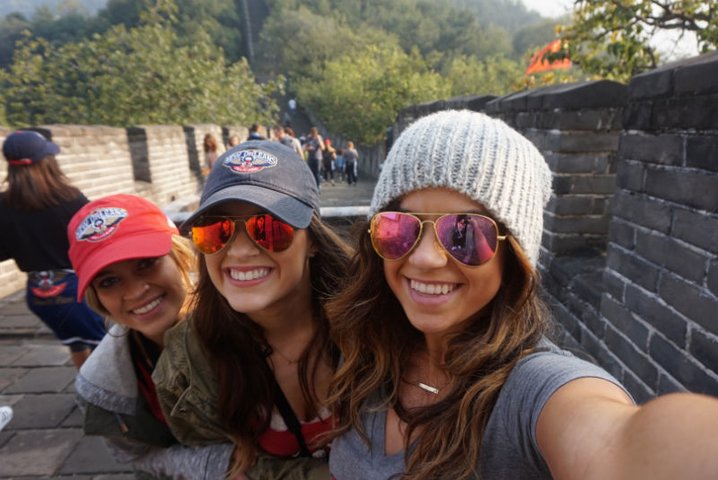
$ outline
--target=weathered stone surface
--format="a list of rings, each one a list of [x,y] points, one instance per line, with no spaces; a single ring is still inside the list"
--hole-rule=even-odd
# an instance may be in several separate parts
[[[82,437],[82,432],[78,430],[41,430],[16,433],[12,441],[0,448],[0,477],[43,475],[51,476],[57,473],[62,464]]]
[[[100,437],[92,436],[84,436],[64,462],[58,473],[63,474],[89,474],[118,472],[119,473],[132,471],[131,467],[126,464],[117,463],[110,453]]]

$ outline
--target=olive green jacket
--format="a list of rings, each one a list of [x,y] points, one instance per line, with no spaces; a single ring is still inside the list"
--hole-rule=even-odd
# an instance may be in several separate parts
[[[192,319],[188,319],[176,325],[165,334],[163,351],[153,373],[153,378],[162,410],[173,433],[182,444],[195,447],[218,443],[225,443],[233,441],[220,420],[217,402],[218,392],[218,383],[193,327]],[[327,480],[329,476],[326,460],[305,457],[285,459],[265,454],[259,456],[257,464],[244,474],[251,479],[271,480],[276,479],[299,480]]]
[[[86,434],[102,436],[110,451],[118,462],[132,464],[137,478],[180,478],[188,480],[212,480],[225,477],[234,447],[230,444],[216,444],[195,448],[187,447],[178,443],[167,426],[154,417],[144,398],[139,392],[137,379],[132,361],[127,330],[115,324],[81,368],[76,378],[75,385],[79,404],[85,416],[84,429]]]

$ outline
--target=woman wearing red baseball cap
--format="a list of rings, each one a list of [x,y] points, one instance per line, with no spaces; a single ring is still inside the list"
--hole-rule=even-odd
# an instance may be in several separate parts
[[[70,246],[69,255],[78,277],[78,298],[86,298],[91,307],[114,323],[106,336],[82,367],[76,379],[75,388],[85,413],[85,434],[104,436],[118,461],[132,464],[136,471],[175,478],[222,478],[227,471],[234,447],[229,443],[189,449],[179,444],[168,427],[158,401],[151,375],[164,346],[164,332],[186,316],[192,285],[191,278],[195,265],[195,255],[188,242],[162,210],[151,202],[133,195],[116,194],[88,203],[72,218],[67,230]]]
[[[72,185],[61,169],[56,159],[60,149],[58,145],[48,140],[37,131],[20,131],[12,132],[3,143],[3,154],[8,163],[7,178],[7,189],[0,194],[0,260],[13,259],[20,270],[27,273],[26,301],[30,310],[42,320],[62,343],[69,347],[73,363],[78,369],[105,334],[105,328],[101,317],[94,312],[83,301],[76,301],[77,278],[67,255],[68,245],[65,231],[72,215],[89,201],[80,190]]]

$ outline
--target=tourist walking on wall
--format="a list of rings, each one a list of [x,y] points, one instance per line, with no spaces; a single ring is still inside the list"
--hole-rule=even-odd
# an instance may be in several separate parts
[[[228,142],[228,148],[231,148],[241,143],[241,140],[239,136],[235,134],[234,134],[229,137]]]
[[[348,185],[356,185],[357,181],[357,168],[358,160],[359,156],[357,151],[354,147],[354,143],[351,141],[347,141],[347,147],[343,151],[347,181]]]
[[[537,266],[542,234],[544,208],[551,194],[551,172],[538,150],[524,137],[500,121],[473,111],[446,111],[423,117],[404,131],[391,148],[376,185],[370,209],[372,215],[358,242],[358,252],[347,273],[352,280],[328,305],[334,335],[344,359],[332,388],[341,436],[333,441],[329,467],[335,480],[404,478],[419,479],[497,479],[528,480],[559,478],[584,479],[710,479],[718,473],[718,401],[710,397],[686,393],[666,395],[637,406],[619,381],[601,368],[557,347],[547,339],[551,320],[540,298]]]
[[[332,186],[334,183],[334,174],[336,155],[336,151],[333,147],[330,139],[328,138],[324,140],[324,149],[322,153],[322,158],[323,176],[325,182],[330,181]]]
[[[304,148],[307,153],[307,163],[313,176],[314,176],[317,186],[320,186],[320,169],[323,158],[324,142],[316,127],[312,127],[310,130],[310,134],[305,141]]]
[[[345,181],[345,160],[343,154],[343,149],[337,149],[336,151],[335,170],[337,174],[339,183]]]
[[[212,133],[208,133],[204,136],[203,147],[205,158],[205,164],[204,171],[206,176],[212,168],[215,162],[224,150],[223,146]]]
[[[76,300],[77,278],[67,254],[68,244],[66,229],[72,215],[89,201],[78,188],[72,185],[59,166],[56,156],[60,151],[60,147],[35,131],[16,131],[8,136],[3,145],[3,154],[8,162],[7,187],[0,195],[0,260],[13,259],[20,270],[27,273],[26,301],[31,311],[40,318],[69,349],[74,364],[78,369],[105,334],[103,320],[84,303]]]
[[[273,127],[274,138],[281,143],[295,151],[302,159],[304,157],[304,153],[302,149],[300,141],[289,134],[285,130],[290,127],[283,127],[278,125]]]
[[[292,139],[292,147],[294,151],[298,153],[298,155],[306,161],[305,154],[302,144],[299,138],[297,138],[296,134],[292,128],[288,126],[284,126],[284,133]]]
[[[247,140],[264,140],[265,138],[260,132],[260,125],[257,123],[253,123],[250,128]]]

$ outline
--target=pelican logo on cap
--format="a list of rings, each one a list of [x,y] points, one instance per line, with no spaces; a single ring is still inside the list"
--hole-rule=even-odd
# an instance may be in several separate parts
[[[82,241],[99,242],[104,240],[114,234],[117,230],[120,224],[128,215],[127,211],[122,208],[109,207],[96,209],[84,218],[77,228],[75,234],[77,241]]]
[[[236,151],[223,160],[223,165],[236,173],[254,173],[277,166],[278,162],[277,157],[264,151],[253,149]]]

